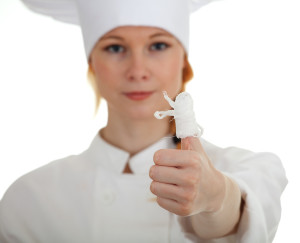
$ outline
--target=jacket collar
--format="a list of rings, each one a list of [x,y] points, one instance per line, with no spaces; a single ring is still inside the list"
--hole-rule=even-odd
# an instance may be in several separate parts
[[[156,151],[160,149],[175,148],[174,144],[171,137],[165,137],[159,140],[145,149],[131,157],[129,153],[108,143],[98,134],[94,138],[90,146],[86,152],[86,154],[91,161],[95,164],[105,169],[113,172],[118,174],[122,174],[127,162],[129,162],[130,167],[134,174],[148,174],[151,166],[154,165],[153,156]]]

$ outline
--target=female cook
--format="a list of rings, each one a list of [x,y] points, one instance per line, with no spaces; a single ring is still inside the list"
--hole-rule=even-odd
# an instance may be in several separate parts
[[[61,21],[79,24],[82,30],[92,84],[98,98],[102,97],[107,101],[108,111],[107,125],[98,132],[88,149],[79,155],[60,159],[42,167],[18,179],[7,191],[0,204],[0,242],[22,242],[26,243],[41,242],[174,242],[240,242],[259,243],[272,242],[280,219],[280,196],[287,182],[280,160],[274,154],[264,153],[257,154],[237,148],[221,149],[198,137],[183,138],[179,144],[171,138],[174,133],[174,120],[170,123],[168,119],[158,120],[152,115],[158,110],[168,110],[169,106],[162,96],[162,92],[166,91],[172,100],[184,89],[184,85],[193,75],[188,59],[189,14],[210,1],[208,0],[57,0],[23,0],[27,6],[37,12],[49,15]]]

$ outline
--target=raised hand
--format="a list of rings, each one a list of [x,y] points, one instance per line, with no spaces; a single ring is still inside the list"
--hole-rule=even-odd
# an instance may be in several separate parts
[[[154,155],[154,161],[155,165],[150,169],[150,176],[153,181],[150,188],[153,194],[157,195],[157,201],[159,205],[169,211],[181,216],[186,216],[196,214],[202,212],[216,212],[221,208],[225,195],[225,179],[222,173],[215,169],[204,151],[198,138],[194,137],[188,137],[183,139],[182,140],[182,150],[168,149],[164,149],[157,151]]]
[[[235,182],[223,174],[215,168],[206,154],[198,138],[194,137],[188,137],[181,140],[182,146],[182,150],[170,149],[166,149],[158,150],[154,155],[154,164],[151,168],[149,174],[152,181],[150,189],[157,197],[157,203],[163,208],[180,216],[190,216],[191,223],[196,234],[203,238],[210,238],[221,237],[234,232],[239,221],[240,216],[241,194],[239,187]]]

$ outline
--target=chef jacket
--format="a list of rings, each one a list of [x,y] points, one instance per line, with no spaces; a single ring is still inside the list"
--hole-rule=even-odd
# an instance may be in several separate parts
[[[264,243],[271,242],[274,237],[280,218],[281,209],[280,204],[280,197],[287,183],[284,170],[280,161],[275,155],[268,153],[256,153],[233,147],[223,149],[201,139],[205,151],[216,168],[234,180],[239,186],[245,203],[237,232],[229,236],[212,240],[199,239],[193,231],[188,217],[180,217],[161,208],[156,202],[155,197],[149,190],[151,180],[148,174],[150,168],[153,164],[153,155],[158,149],[167,148],[176,148],[171,138],[164,138],[135,155],[131,157],[129,153],[109,144],[97,135],[87,150],[80,154],[71,156],[52,162],[25,175],[19,179],[8,189],[0,203],[0,243],[75,243],[156,242],[160,243],[169,242],[193,242],[222,243],[231,242],[254,243]],[[128,161],[133,174],[122,173]]]

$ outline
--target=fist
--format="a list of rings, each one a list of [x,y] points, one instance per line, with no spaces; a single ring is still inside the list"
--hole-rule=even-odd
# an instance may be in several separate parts
[[[225,176],[214,167],[203,149],[199,139],[195,137],[188,137],[181,140],[182,146],[182,150],[172,149],[163,149],[156,152],[153,159],[155,164],[151,168],[149,172],[149,177],[153,180],[150,187],[151,192],[157,196],[157,203],[163,208],[171,212],[181,216],[187,216],[205,212],[216,212],[222,208],[222,204],[226,194]]]

